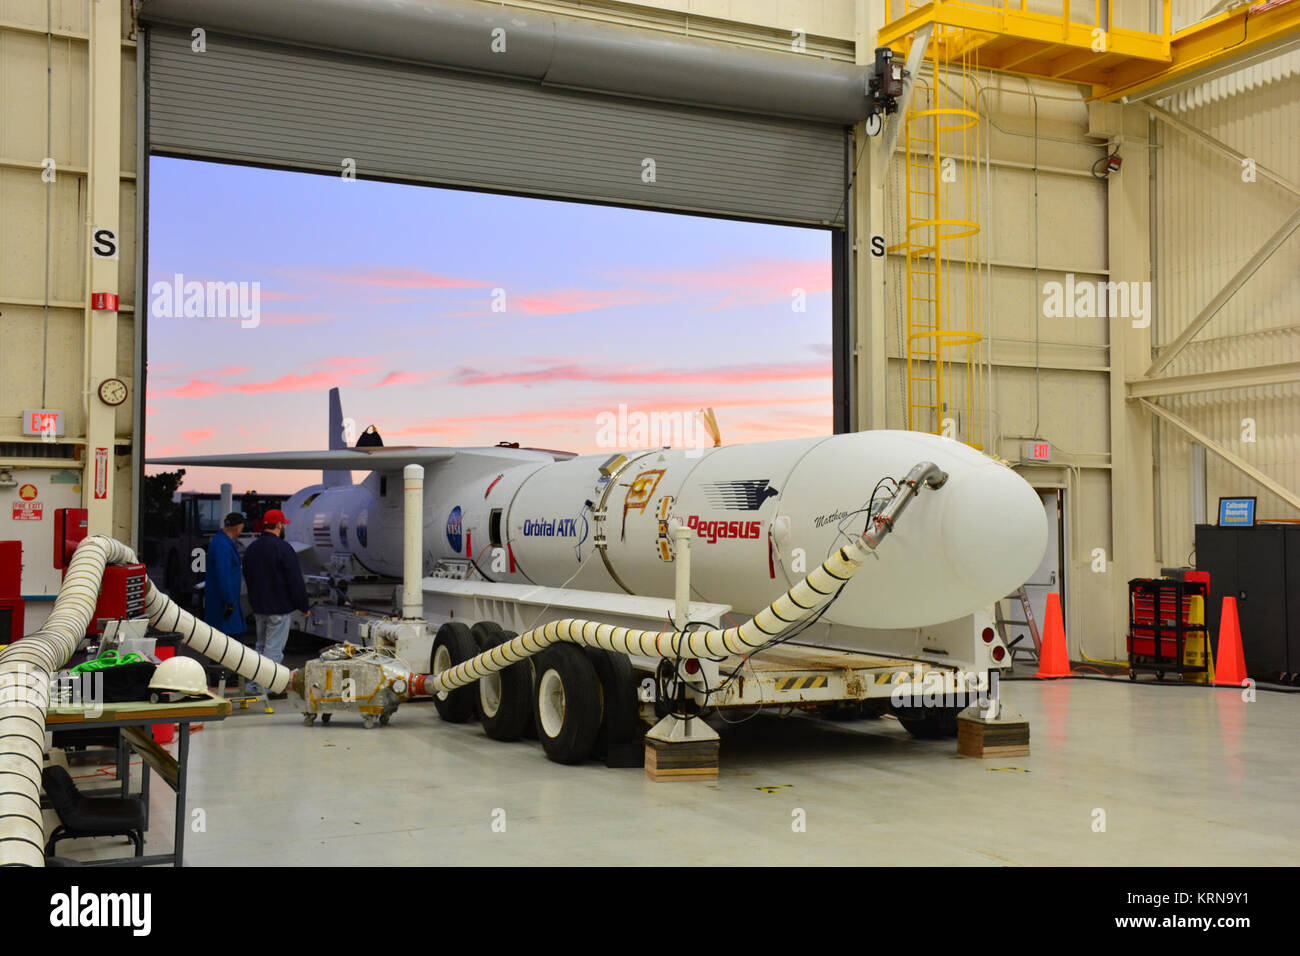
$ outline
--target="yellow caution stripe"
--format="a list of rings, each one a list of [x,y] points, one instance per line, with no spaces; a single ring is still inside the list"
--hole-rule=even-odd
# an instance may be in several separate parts
[[[818,688],[825,687],[829,680],[827,676],[788,677],[776,679],[775,686],[778,691]]]

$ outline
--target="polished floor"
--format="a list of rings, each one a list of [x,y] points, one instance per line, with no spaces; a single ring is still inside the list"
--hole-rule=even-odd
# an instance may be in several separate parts
[[[190,866],[259,865],[597,864],[1110,865],[1150,864],[1265,865],[1292,862],[1300,855],[1297,743],[1300,738],[1300,695],[1262,692],[1249,704],[1234,690],[1076,680],[1003,683],[1003,703],[1031,720],[1031,756],[982,760],[956,756],[955,741],[917,741],[891,718],[845,722],[763,715],[722,730],[722,765],[717,783],[650,783],[641,770],[611,770],[596,762],[574,767],[549,763],[536,742],[499,743],[486,738],[477,724],[445,725],[429,703],[404,705],[389,726],[364,730],[358,718],[338,714],[329,727],[308,727],[282,703],[274,716],[250,710],[207,725],[192,738],[190,807],[193,815],[184,858]],[[171,848],[172,794],[155,780],[148,853]],[[129,854],[122,840],[61,842],[59,854],[80,859]]]

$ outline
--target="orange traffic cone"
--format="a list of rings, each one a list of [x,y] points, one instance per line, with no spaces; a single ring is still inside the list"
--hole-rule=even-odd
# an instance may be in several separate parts
[[[1247,678],[1236,601],[1234,597],[1226,596],[1223,601],[1218,639],[1218,650],[1215,668],[1215,685],[1240,687]]]
[[[1070,670],[1059,593],[1051,592],[1047,597],[1045,621],[1040,658],[1040,666],[1035,676],[1039,678],[1057,678],[1070,676]]]

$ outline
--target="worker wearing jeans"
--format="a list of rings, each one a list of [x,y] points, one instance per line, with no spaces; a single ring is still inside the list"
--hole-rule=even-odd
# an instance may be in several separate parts
[[[247,549],[244,556],[243,570],[250,603],[255,615],[258,653],[277,663],[281,662],[290,627],[292,611],[308,612],[309,604],[304,581],[296,553],[283,536],[289,522],[280,509],[270,509],[263,517],[264,531]],[[260,695],[264,690],[251,680],[246,686],[247,693]]]

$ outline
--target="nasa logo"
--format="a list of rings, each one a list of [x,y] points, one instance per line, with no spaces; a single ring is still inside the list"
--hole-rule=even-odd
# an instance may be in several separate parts
[[[460,506],[455,506],[449,514],[446,525],[446,533],[449,544],[456,553],[460,553],[462,548],[462,512]]]
[[[690,515],[687,521],[687,527],[695,531],[698,537],[706,539],[708,543],[715,543],[720,539],[757,539],[761,532],[761,523],[757,521],[703,521],[696,515]]]

